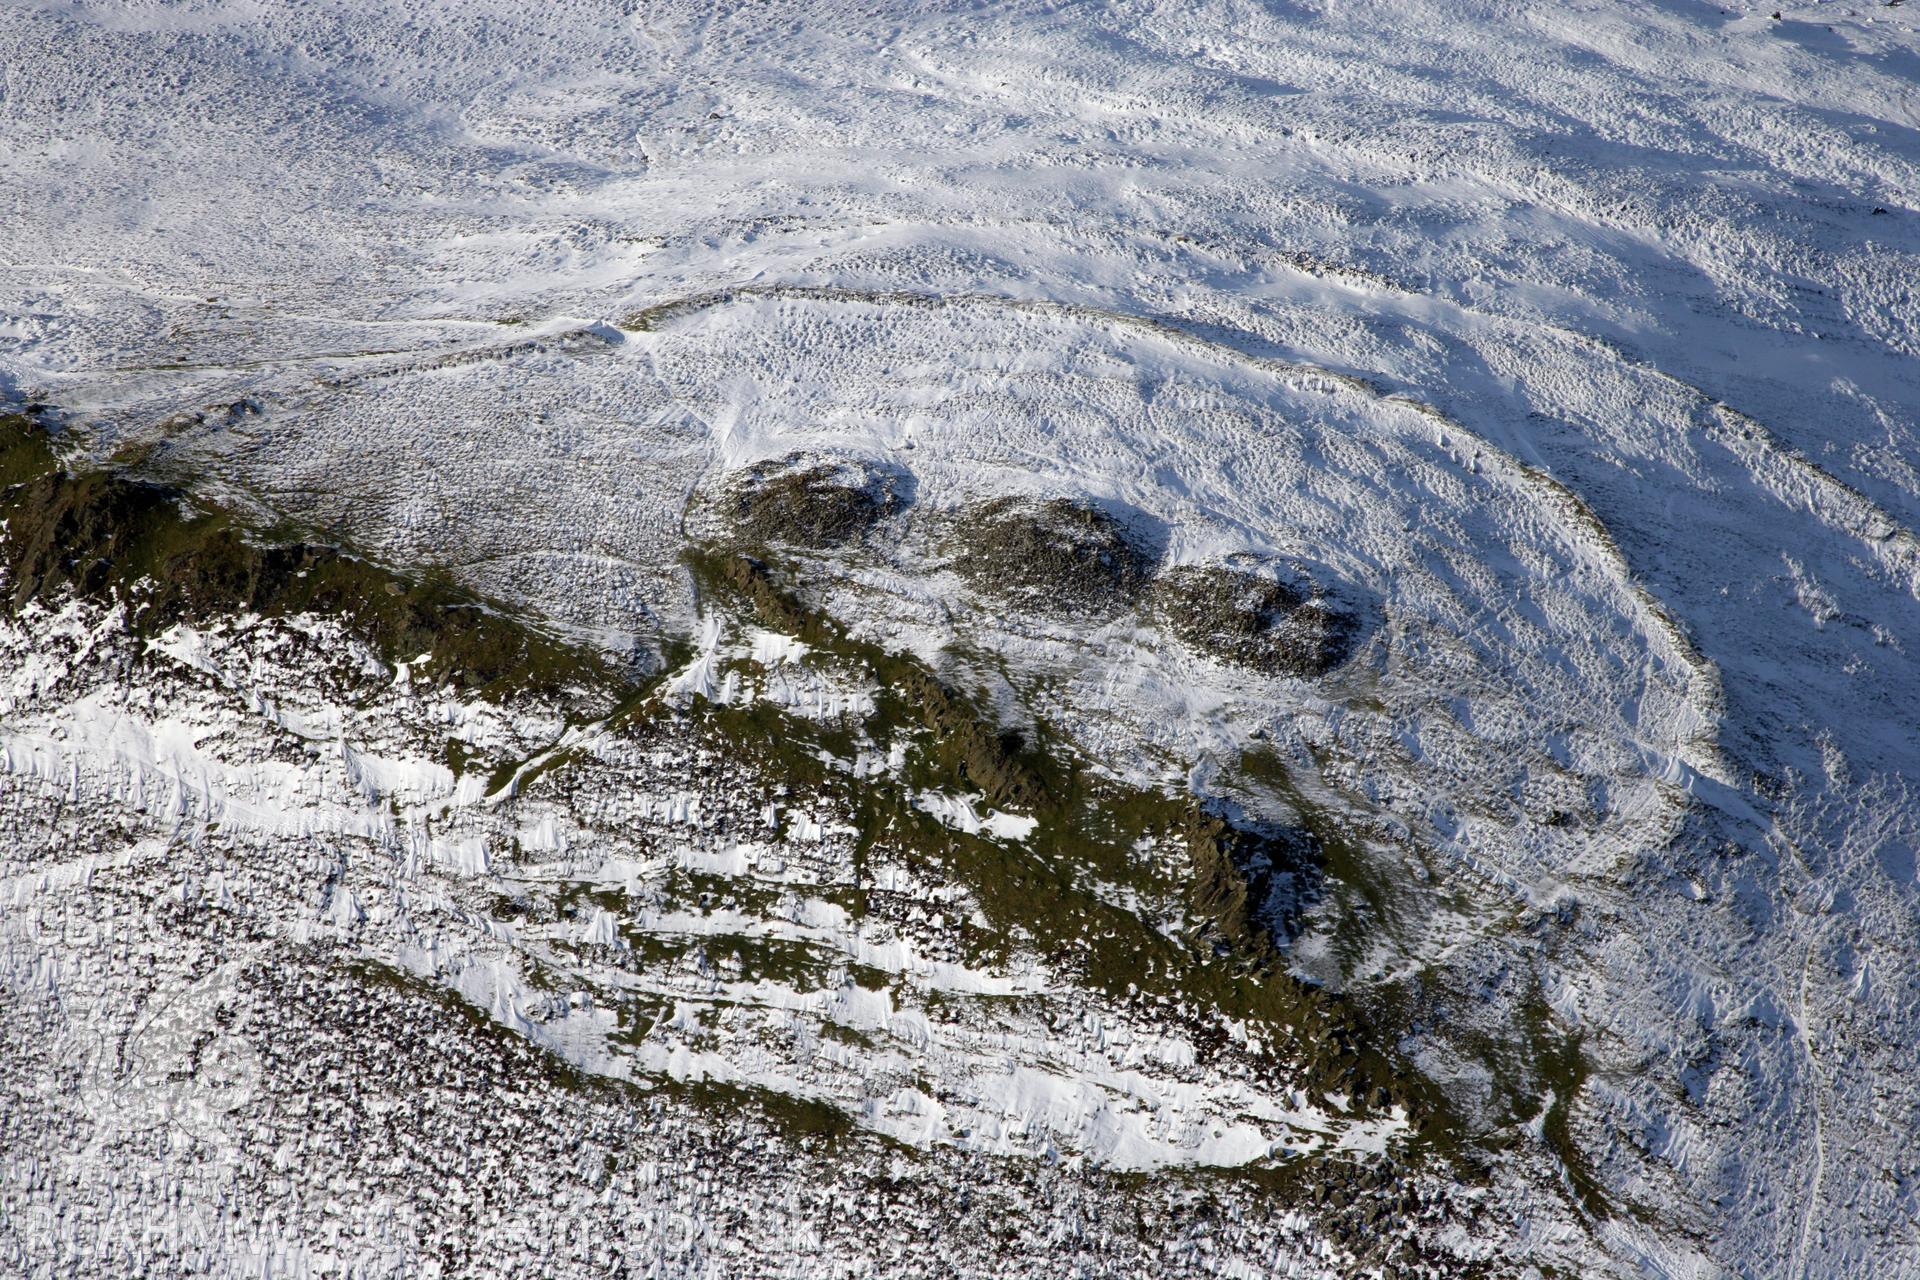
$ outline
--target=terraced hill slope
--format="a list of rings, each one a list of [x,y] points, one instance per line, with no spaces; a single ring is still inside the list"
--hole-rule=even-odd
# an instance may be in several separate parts
[[[1900,5],[1108,5],[140,4],[21,5],[0,15],[0,392],[7,415],[0,506],[0,913],[7,1031],[0,1253],[27,1274],[284,1273],[989,1273],[1896,1275],[1915,1273],[1916,963],[1920,471],[1919,33]]]

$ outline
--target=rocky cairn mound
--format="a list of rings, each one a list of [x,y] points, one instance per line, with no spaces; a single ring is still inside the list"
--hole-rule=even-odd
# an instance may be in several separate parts
[[[724,501],[736,532],[755,543],[830,551],[856,542],[902,504],[903,476],[880,466],[859,460],[794,454],[752,465],[732,481]]]
[[[1157,578],[1152,592],[1156,609],[1173,633],[1190,646],[1218,659],[1266,674],[1310,678],[1324,675],[1347,660],[1359,628],[1354,615],[1310,587],[1298,586],[1271,570],[1225,566],[1189,566],[1172,569]]]
[[[1145,584],[1151,569],[1151,557],[1120,521],[1105,511],[1084,502],[1065,498],[1044,499],[1001,498],[973,506],[963,513],[954,568],[982,592],[1055,615],[1109,615],[1117,611]]]

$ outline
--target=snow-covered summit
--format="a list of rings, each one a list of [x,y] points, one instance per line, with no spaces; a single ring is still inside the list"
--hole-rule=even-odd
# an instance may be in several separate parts
[[[1406,1044],[1426,1072],[1491,1109],[1499,1059],[1463,1049],[1462,1027],[1503,1045],[1538,1022],[1588,1063],[1575,1093],[1511,1125],[1566,1124],[1590,1176],[1622,1210],[1582,1226],[1621,1264],[1673,1275],[1912,1273],[1914,1078],[1920,688],[1908,650],[1920,640],[1920,33],[1908,7],[1829,0],[1772,10],[1689,4],[428,4],[76,3],[17,4],[0,17],[0,394],[55,406],[98,458],[129,451],[211,499],[345,540],[400,566],[435,566],[615,652],[702,636],[683,549],[752,467],[803,454],[895,476],[899,499],[854,543],[801,555],[816,600],[873,643],[951,663],[1013,722],[1057,725],[1116,778],[1277,805],[1234,771],[1254,744],[1292,769],[1302,798],[1385,830],[1306,923],[1295,964],[1333,986],[1419,985],[1433,1013]],[[1352,654],[1317,678],[1249,671],[1182,640],[1152,602],[1167,573],[1244,563],[1281,567],[1356,618]],[[1010,607],[956,549],[979,511],[998,500],[1068,500],[1108,514],[1141,549],[1126,606],[1098,616]],[[7,775],[47,786],[91,757],[44,744],[8,753]],[[864,692],[809,687],[794,661],[781,706],[845,708]],[[93,706],[70,732],[121,733]]]

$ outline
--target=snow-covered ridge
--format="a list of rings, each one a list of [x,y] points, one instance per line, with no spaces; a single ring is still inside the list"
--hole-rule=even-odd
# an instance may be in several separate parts
[[[1136,1169],[1379,1157],[1408,1139],[1404,1112],[1355,1116],[1274,1083],[1258,1061],[1274,1051],[1234,1023],[1228,1051],[1201,1050],[1180,1023],[1143,1017],[1059,981],[1030,959],[996,971],[957,958],[951,930],[972,911],[961,885],[930,883],[871,849],[862,877],[891,910],[850,915],[852,829],[819,812],[780,823],[781,803],[712,781],[712,750],[667,734],[639,743],[611,730],[568,732],[573,758],[518,795],[486,795],[475,779],[421,755],[450,728],[472,743],[523,754],[552,727],[396,679],[372,702],[329,707],[303,670],[274,660],[288,626],[321,640],[321,652],[349,666],[365,659],[350,639],[311,619],[240,619],[209,630],[178,625],[152,644],[127,636],[119,612],[76,602],[53,612],[36,604],[0,627],[0,652],[61,658],[59,677],[15,663],[0,780],[13,800],[78,815],[81,837],[113,852],[71,858],[13,849],[0,888],[9,922],[5,981],[10,1000],[55,1010],[73,1037],[110,1015],[116,987],[96,948],[162,945],[177,918],[208,912],[246,922],[247,945],[228,959],[228,987],[195,986],[189,996],[213,1009],[237,1001],[241,973],[287,949],[322,947],[445,985],[501,1026],[596,1074],[618,1079],[746,1086],[844,1107],[861,1126],[909,1145]],[[103,1064],[95,1141],[170,1126],[245,1163],[243,1125],[260,1084],[189,1080],[151,1116]],[[75,894],[131,894],[156,878],[166,890],[144,917],[47,932]],[[256,1031],[233,1033],[228,1070],[257,1070]],[[189,1041],[211,1012],[169,1011]],[[177,1051],[143,1030],[142,1052],[168,1062]],[[757,634],[746,648],[791,650]]]
[[[1920,523],[1914,19],[1910,8],[1834,1],[1753,9],[1671,5],[939,5],[854,11],[658,3],[634,13],[583,1],[556,5],[31,5],[0,14],[0,147],[13,199],[0,230],[0,394],[61,405],[101,452],[167,439],[155,460],[262,513],[350,531],[400,564],[439,564],[611,647],[700,632],[680,553],[689,506],[753,460],[803,447],[898,462],[919,481],[897,541],[810,567],[830,610],[884,642],[930,654],[957,641],[1011,711],[1059,723],[1112,768],[1236,795],[1241,750],[1267,743],[1318,803],[1378,824],[1354,931],[1331,910],[1297,959],[1350,982],[1429,981],[1455,1025],[1544,1007],[1595,1070],[1555,1098],[1612,1194],[1659,1210],[1734,1274],[1914,1273],[1908,1147],[1920,1101],[1898,1049],[1914,1040],[1916,751],[1914,531]],[[1170,564],[1251,548],[1304,563],[1374,610],[1361,653],[1329,681],[1258,680],[1187,652],[1136,612],[1093,627],[1011,615],[942,571],[941,521],[1003,492],[1092,497],[1136,515]],[[179,742],[129,742],[103,706],[75,733],[128,761],[115,793],[166,810],[163,762],[193,759]],[[206,767],[237,821],[290,822],[278,757]],[[732,697],[785,682],[794,707],[845,713],[772,652],[683,690]],[[374,749],[328,784],[447,806],[439,774],[392,774]],[[1625,1212],[1595,1228],[1633,1267],[1692,1275],[1686,1246],[1630,1237]],[[53,789],[73,781],[68,758],[5,710],[9,757]],[[1432,1042],[1425,1064],[1473,1092],[1484,1068]],[[285,732],[325,738],[329,724],[293,702],[275,705]],[[526,846],[572,849],[562,821],[527,820]],[[650,803],[685,816],[692,791],[673,786]],[[331,816],[304,839],[350,838]]]
[[[160,664],[138,688],[107,681],[83,657],[121,626],[118,614],[71,603],[55,615],[35,607],[7,635],[10,650],[58,651],[81,639],[79,668],[36,696],[37,672],[15,682],[0,758],[13,786],[55,787],[75,806],[107,805],[149,818],[177,848],[285,842],[339,849],[342,859],[316,903],[280,923],[289,937],[334,933],[360,951],[448,984],[503,1023],[608,1074],[732,1081],[846,1104],[877,1130],[917,1144],[944,1142],[1007,1155],[1059,1149],[1123,1168],[1265,1159],[1273,1148],[1382,1150],[1405,1121],[1351,1123],[1317,1112],[1299,1094],[1277,1100],[1195,1071],[1195,1048],[1177,1035],[1090,1010],[1087,1049],[1005,1014],[930,1021],[911,998],[915,989],[952,999],[1067,996],[1043,971],[987,972],[924,953],[912,930],[854,918],[832,901],[807,895],[852,882],[845,823],[759,801],[778,822],[757,839],[723,819],[749,798],[691,785],[657,801],[651,791],[680,778],[672,759],[643,756],[616,734],[569,732],[566,746],[612,772],[590,785],[557,771],[577,797],[572,808],[530,796],[504,809],[476,778],[418,754],[436,732],[501,713],[415,693],[397,679],[378,705],[318,716],[295,671],[271,667],[275,624],[243,619],[214,633],[176,626],[149,649]],[[839,979],[817,989],[708,969],[594,967],[593,954],[717,938],[782,944],[869,971],[899,992]],[[401,924],[419,910],[465,916],[435,883],[483,880],[497,893],[614,895],[620,909],[595,908],[584,921],[515,928],[481,922],[473,937]],[[678,904],[669,888],[676,873],[783,894],[773,914]],[[549,965],[598,993],[583,1013],[528,1015],[552,1003],[528,986]],[[64,863],[0,881],[14,908],[28,911],[73,882]],[[623,1051],[601,1039],[620,1028],[606,1012],[638,1000],[675,1011]],[[1033,826],[1007,814],[977,818],[964,802],[921,797],[915,803],[1016,840]],[[970,910],[962,898],[881,868],[889,892],[944,903],[957,921]],[[817,1057],[815,1023],[876,1039],[855,1058]],[[761,1012],[799,1035],[800,1059],[762,1041]],[[323,736],[290,729],[280,700],[307,702],[305,721],[327,723]],[[894,1076],[930,1081],[934,1094],[871,1091]],[[669,837],[638,842],[613,834],[634,820]],[[794,649],[751,631],[748,652]],[[356,846],[377,854],[370,864],[344,854]],[[577,787],[607,788],[587,803]]]

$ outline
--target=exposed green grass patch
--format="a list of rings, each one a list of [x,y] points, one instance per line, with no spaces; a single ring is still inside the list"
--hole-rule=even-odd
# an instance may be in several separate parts
[[[1568,1184],[1576,1200],[1591,1218],[1599,1222],[1613,1216],[1614,1208],[1601,1182],[1571,1137],[1571,1108],[1592,1072],[1578,1035],[1557,1030],[1545,1000],[1536,993],[1522,1007],[1533,1077],[1538,1083],[1539,1095],[1527,1097],[1522,1103],[1541,1113],[1541,1135],[1566,1172]]]
[[[183,491],[118,470],[70,472],[60,464],[45,429],[23,417],[0,419],[0,514],[8,529],[0,550],[8,581],[0,605],[15,611],[33,599],[52,600],[65,591],[90,599],[125,603],[135,632],[152,634],[176,622],[200,622],[245,611],[269,617],[316,613],[338,618],[391,664],[429,655],[419,677],[492,697],[528,692],[605,698],[626,681],[600,656],[551,637],[496,603],[465,591],[441,574],[405,577],[336,547],[270,536],[217,507],[195,505]]]
[[[1323,1097],[1343,1094],[1360,1114],[1405,1104],[1427,1149],[1456,1151],[1461,1131],[1443,1098],[1399,1055],[1392,1006],[1361,1003],[1293,976],[1268,930],[1284,881],[1334,875],[1372,896],[1363,858],[1301,797],[1298,829],[1253,827],[1181,794],[1115,783],[1043,725],[1023,734],[1002,724],[978,697],[918,659],[866,642],[786,589],[776,566],[747,555],[706,548],[687,558],[705,600],[809,643],[817,655],[876,687],[876,711],[858,724],[818,724],[764,702],[725,706],[702,702],[686,712],[698,728],[797,793],[830,798],[857,828],[853,912],[866,910],[864,862],[879,848],[929,881],[963,885],[985,923],[955,922],[956,940],[970,964],[997,965],[1034,953],[1054,972],[1182,1026],[1204,1056],[1226,1048],[1228,1019],[1246,1024],[1272,1057]],[[439,578],[406,578],[339,548],[271,537],[217,508],[193,507],[181,491],[118,471],[69,474],[43,430],[25,419],[0,419],[0,551],[11,609],[67,592],[126,604],[134,627],[146,631],[248,611],[269,616],[314,613],[339,618],[391,664],[431,655],[416,675],[492,697],[564,692],[616,731],[664,714],[650,684]],[[681,963],[697,947],[732,980],[817,988],[832,971],[855,969],[810,943],[729,936],[627,936],[638,963]],[[1039,820],[1030,839],[1015,843],[952,831],[912,803],[920,791],[983,796],[985,804]],[[1559,1106],[1547,1115],[1548,1140],[1572,1153],[1565,1110],[1585,1074],[1577,1043],[1540,1041],[1537,1056]],[[835,1107],[744,1092],[799,1133],[838,1142],[853,1122]],[[488,790],[591,767],[590,757],[559,750],[535,761],[498,761]],[[689,873],[668,884],[675,901],[723,891],[745,912],[769,909],[774,891],[699,882]],[[854,779],[831,761],[904,746],[905,777]],[[621,1007],[624,1035],[646,1035],[645,1001]],[[446,761],[458,773],[478,763],[471,749],[449,740]],[[1268,786],[1286,786],[1279,762],[1249,759]],[[684,1086],[701,1100],[739,1100],[729,1086]],[[890,976],[858,968],[854,980],[880,988]],[[1175,915],[1193,923],[1171,935],[1154,922]],[[590,898],[618,913],[619,898]],[[1383,886],[1374,907],[1392,909]]]
[[[1183,796],[1125,786],[1100,775],[1064,742],[1038,749],[992,720],[976,700],[915,659],[864,642],[784,589],[773,566],[749,555],[706,549],[689,560],[709,601],[736,606],[878,682],[877,711],[864,726],[882,751],[896,740],[908,745],[905,783],[848,779],[818,759],[818,730],[770,707],[704,707],[696,713],[735,750],[752,754],[772,775],[829,795],[852,810],[863,846],[879,843],[966,886],[989,928],[963,927],[963,940],[974,963],[1002,963],[1028,944],[1050,965],[1116,1000],[1157,1000],[1182,1020],[1204,1053],[1226,1043],[1225,1019],[1247,1022],[1283,1058],[1302,1065],[1312,1089],[1346,1095],[1362,1112],[1398,1103],[1451,1139],[1457,1132],[1438,1093],[1413,1073],[1349,999],[1290,975],[1264,924],[1269,879],[1278,874],[1316,875],[1324,852],[1315,833],[1243,827]],[[1040,825],[1026,842],[1005,842],[948,829],[910,803],[921,789],[984,794],[988,803],[1034,816]],[[1129,889],[1146,903],[1178,901],[1204,926],[1174,938],[1098,891],[1101,884]],[[1184,851],[1186,866],[1173,873],[1135,853],[1142,841]]]

